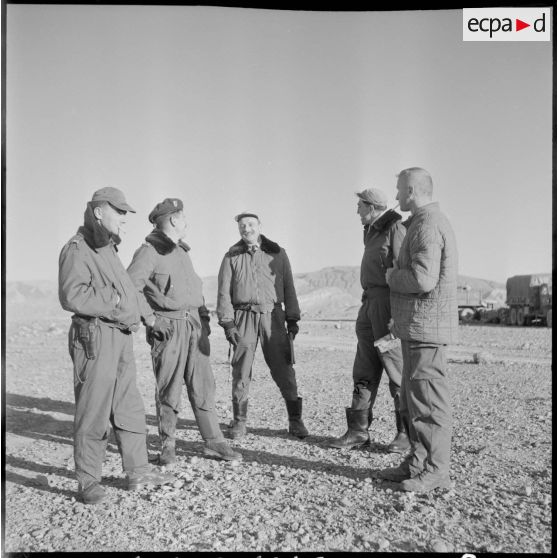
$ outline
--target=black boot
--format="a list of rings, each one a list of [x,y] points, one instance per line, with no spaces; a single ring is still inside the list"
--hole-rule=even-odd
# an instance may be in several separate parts
[[[346,416],[348,428],[347,432],[340,437],[332,440],[327,446],[337,448],[348,448],[361,447],[367,445],[370,441],[368,427],[371,422],[371,414],[369,409],[356,410],[350,408],[346,408]]]
[[[403,420],[402,422],[401,416],[398,410],[396,410],[395,413],[397,431],[397,435],[387,448],[389,453],[405,453],[410,450],[411,447],[409,439],[404,427]]]
[[[246,422],[247,414],[248,400],[239,402],[237,401],[233,401],[233,420],[230,426],[229,434],[232,439],[238,439],[242,437],[246,434]]]
[[[309,434],[301,418],[302,410],[302,398],[299,397],[295,400],[285,400],[286,403],[289,421],[289,434],[290,434],[301,439],[307,437]]]

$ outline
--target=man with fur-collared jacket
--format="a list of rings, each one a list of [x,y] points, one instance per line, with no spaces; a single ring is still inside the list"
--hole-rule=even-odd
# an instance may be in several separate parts
[[[209,457],[226,460],[242,460],[241,454],[231,449],[225,441],[220,428],[215,406],[215,379],[210,365],[209,324],[209,312],[205,306],[202,291],[202,282],[194,270],[189,253],[190,247],[184,242],[187,226],[182,200],[175,198],[167,198],[155,206],[148,218],[155,228],[147,237],[145,242],[135,253],[128,272],[136,288],[149,305],[154,319],[147,331],[156,383],[156,405],[161,445],[160,465],[170,465],[176,462],[176,425],[182,397],[182,387],[184,383],[200,434],[205,443],[203,453]]]
[[[394,403],[396,435],[387,448],[389,452],[404,453],[410,449],[409,439],[400,412],[400,392],[403,362],[400,341],[395,339],[386,342],[386,347],[382,345],[381,339],[389,335],[388,325],[391,319],[390,290],[386,281],[386,273],[396,262],[405,233],[400,214],[387,207],[387,197],[381,189],[370,188],[357,193],[358,199],[357,212],[364,227],[364,250],[360,272],[361,285],[363,289],[362,304],[356,321],[357,349],[353,366],[353,390],[351,406],[346,408],[347,431],[341,436],[332,440],[328,445],[335,448],[348,448],[364,446],[371,442],[368,430],[372,423],[373,408],[384,369],[389,379],[389,390]]]
[[[294,339],[299,329],[297,323],[300,319],[300,312],[289,260],[284,249],[261,234],[261,224],[257,213],[243,212],[235,217],[241,239],[228,250],[221,263],[218,278],[217,312],[219,323],[224,329],[226,338],[234,348],[232,360],[232,395],[233,419],[230,429],[230,435],[234,440],[245,435],[250,381],[252,376],[252,366],[258,341],[260,341],[264,357],[272,376],[286,403],[289,422],[289,433],[299,438],[308,437],[308,432],[302,420],[302,400],[299,396],[295,374],[290,358],[289,335]]]
[[[148,461],[144,404],[136,383],[136,367],[133,349],[133,333],[142,321],[146,323],[149,308],[139,297],[118,255],[121,231],[125,230],[128,212],[135,213],[120,189],[108,186],[97,190],[86,207],[83,224],[62,249],[59,258],[59,299],[62,307],[73,314],[69,334],[69,352],[73,363],[75,405],[74,428],[74,450],[75,470],[80,500],[86,504],[98,504],[106,500],[107,494],[102,486],[102,469],[111,427],[115,435],[129,490],[140,490],[145,486],[166,484],[173,481],[174,477],[151,466]]]

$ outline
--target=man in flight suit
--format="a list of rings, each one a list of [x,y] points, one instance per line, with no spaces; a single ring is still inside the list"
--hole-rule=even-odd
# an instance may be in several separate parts
[[[102,467],[111,423],[117,441],[130,491],[149,484],[158,485],[173,481],[172,475],[162,473],[148,464],[145,413],[142,399],[136,385],[136,371],[131,333],[137,330],[145,309],[116,251],[128,212],[134,212],[119,189],[107,187],[95,192],[85,211],[84,224],[62,249],[59,258],[59,298],[63,309],[74,313],[69,333],[69,350],[74,369],[75,414],[74,423],[74,451],[75,469],[81,500],[87,504],[97,504],[105,499],[106,493],[100,485]]]
[[[297,323],[300,319],[300,312],[289,260],[284,249],[261,234],[261,227],[258,215],[251,212],[245,212],[236,216],[241,240],[232,246],[223,257],[218,276],[218,289],[217,312],[219,323],[224,329],[227,340],[235,347],[232,360],[233,378],[232,392],[233,420],[229,433],[233,439],[245,436],[249,389],[256,347],[259,340],[273,379],[279,388],[286,403],[289,421],[289,433],[299,438],[309,436],[302,420],[302,399],[298,396],[297,385],[294,368],[290,363],[289,334],[294,339],[299,329]]]
[[[401,244],[405,235],[405,229],[401,223],[401,215],[395,211],[387,208],[387,197],[381,189],[370,188],[357,193],[358,199],[357,211],[364,226],[364,252],[361,265],[360,277],[363,290],[362,304],[356,322],[356,331],[358,342],[353,368],[353,382],[354,386],[351,407],[345,408],[348,427],[346,433],[330,442],[328,446],[338,448],[351,448],[368,444],[370,440],[368,429],[372,421],[373,408],[384,369],[389,379],[389,390],[394,402],[395,421],[397,432],[395,438],[388,446],[388,451],[396,453],[404,453],[410,449],[410,445],[400,412],[400,391],[403,363],[400,340],[393,340],[391,349],[383,350],[373,344],[389,333],[388,324],[391,320],[390,291],[386,281],[386,270],[392,268],[397,259]]]
[[[242,460],[241,454],[232,450],[225,441],[220,429],[215,407],[215,382],[209,359],[210,315],[204,303],[201,280],[195,272],[189,254],[190,247],[184,242],[187,227],[182,200],[175,198],[167,198],[155,206],[148,218],[156,226],[134,255],[128,271],[136,288],[146,300],[151,309],[148,318],[152,324],[147,330],[156,382],[156,404],[162,450],[159,461],[160,465],[168,465],[176,461],[175,443],[177,418],[180,407],[183,382],[185,382],[190,403],[201,435],[205,443],[204,454],[218,459],[231,460]]]

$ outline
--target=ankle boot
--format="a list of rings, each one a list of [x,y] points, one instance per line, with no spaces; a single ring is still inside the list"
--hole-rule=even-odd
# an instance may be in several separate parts
[[[230,426],[229,434],[232,439],[238,439],[242,437],[246,434],[246,422],[247,414],[248,400],[239,402],[237,401],[233,401],[233,420]]]
[[[376,472],[375,476],[378,478],[392,481],[397,482],[401,482],[404,480],[409,479],[413,476],[413,472],[410,467],[411,460],[413,456],[412,454],[405,457],[403,461],[397,466],[384,469]]]
[[[206,442],[203,451],[206,456],[228,461],[236,460],[237,461],[242,461],[242,455],[238,452],[234,451],[224,440],[218,441],[211,440]]]
[[[289,434],[302,439],[308,436],[309,434],[301,418],[302,410],[302,398],[299,397],[295,400],[285,400],[286,403],[289,421]]]
[[[410,442],[402,421],[400,413],[396,409],[395,413],[397,432],[397,434],[393,441],[389,444],[387,450],[391,453],[404,453],[410,450],[411,448]]]
[[[345,434],[338,438],[333,439],[327,446],[337,448],[348,448],[361,447],[367,445],[370,441],[368,430],[370,412],[369,409],[356,410],[350,408],[346,408],[346,417],[348,428]]]

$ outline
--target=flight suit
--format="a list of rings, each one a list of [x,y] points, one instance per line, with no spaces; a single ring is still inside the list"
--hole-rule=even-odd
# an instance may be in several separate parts
[[[389,334],[388,325],[391,318],[390,291],[385,278],[386,270],[392,267],[398,256],[400,247],[406,231],[401,223],[401,216],[390,209],[364,230],[364,252],[362,260],[360,277],[363,290],[362,304],[357,317],[355,328],[358,342],[353,368],[353,381],[354,385],[352,409],[372,409],[384,369],[388,375],[390,391],[397,413],[399,409],[399,394],[403,362],[400,344],[383,353],[374,346],[374,342]]]
[[[264,357],[273,378],[286,401],[297,400],[298,396],[295,372],[290,362],[290,350],[285,324],[287,320],[300,321],[300,312],[289,261],[285,251],[261,234],[261,247],[252,252],[242,240],[230,248],[223,258],[218,277],[218,289],[217,312],[220,324],[234,322],[241,337],[232,357],[233,375],[232,398],[234,407],[243,406],[248,399],[249,388],[252,375],[252,366],[258,341],[260,340]]]
[[[286,404],[289,421],[289,433],[299,438],[309,436],[302,420],[302,398],[298,396],[298,391],[295,371],[292,365],[287,328],[298,330],[297,323],[300,319],[300,312],[289,260],[284,249],[260,234],[260,247],[250,247],[242,240],[231,247],[222,260],[218,276],[218,289],[217,312],[219,323],[228,331],[232,326],[238,333],[239,338],[232,360],[232,393],[233,419],[230,435],[234,438],[244,435],[247,413],[249,389],[252,377],[252,367],[258,342],[260,342],[265,360]]]
[[[209,313],[204,303],[201,280],[195,272],[189,254],[190,247],[182,241],[175,243],[161,231],[156,229],[146,237],[146,241],[135,253],[128,271],[137,291],[143,294],[159,324],[170,333],[168,339],[149,338],[154,372],[156,379],[156,406],[162,447],[175,444],[177,418],[181,404],[182,385],[185,383],[189,400],[203,441],[224,441],[215,407],[215,381],[210,362],[210,348],[207,334],[209,319]]]
[[[136,386],[136,370],[133,350],[132,331],[137,328],[145,308],[117,253],[119,238],[111,235],[96,221],[89,203],[85,213],[84,224],[62,249],[59,258],[59,298],[63,308],[74,313],[69,332],[69,352],[73,362],[75,403],[74,434],[74,454],[76,477],[82,490],[101,480],[101,470],[106,450],[110,424],[114,430],[125,473],[142,472],[148,467],[145,414],[142,398]],[[94,359],[87,358],[85,346],[79,335],[80,324],[87,323],[95,333],[92,345],[87,349],[94,351]]]

